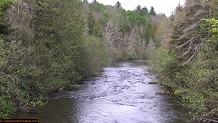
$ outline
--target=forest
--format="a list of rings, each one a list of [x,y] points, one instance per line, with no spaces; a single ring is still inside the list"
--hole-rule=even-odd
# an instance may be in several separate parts
[[[123,59],[135,59],[144,58],[145,46],[152,34],[150,30],[152,27],[149,11],[138,7],[137,11],[125,11],[119,2],[116,6],[106,6],[96,1],[91,2],[76,0],[47,0],[0,0],[0,7],[0,69],[0,117],[5,118],[9,117],[18,110],[27,111],[44,106],[47,102],[47,95],[51,92],[57,91],[61,89],[68,90],[72,90],[85,78],[96,75],[104,67],[115,61]],[[153,9],[153,14],[155,14]]]
[[[186,0],[184,6],[178,5],[173,14],[169,17],[163,14],[157,14],[152,6],[149,10],[146,6],[142,7],[139,5],[132,11],[123,9],[121,2],[114,3],[114,6],[108,5],[104,5],[94,0],[90,3],[86,0],[1,0],[0,3],[0,104],[0,118],[9,118],[19,110],[28,111],[42,107],[48,102],[48,93],[62,90],[73,90],[80,84],[83,79],[96,75],[105,67],[116,61],[123,60],[145,59],[152,68],[151,72],[157,74],[161,81],[161,85],[172,95],[176,97],[178,102],[190,111],[189,114],[192,118],[193,122],[217,122],[218,120],[218,58],[218,11],[217,13],[218,0]]]
[[[218,1],[216,0],[207,1],[203,0],[186,0],[185,6],[178,6],[175,11],[175,13],[170,18],[170,31],[161,37],[160,38],[161,40],[158,44],[158,46],[154,52],[150,62],[153,67],[156,71],[162,80],[162,85],[167,89],[174,95],[176,95],[179,99],[179,101],[182,105],[190,110],[190,114],[195,122],[206,122],[210,123],[217,122],[218,114],[218,99],[217,62],[217,46],[218,18],[217,9]]]

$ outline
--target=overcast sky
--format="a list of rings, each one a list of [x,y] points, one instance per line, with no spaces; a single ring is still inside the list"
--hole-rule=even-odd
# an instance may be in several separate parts
[[[156,11],[156,13],[163,13],[167,15],[168,16],[170,16],[171,15],[173,10],[179,5],[179,1],[181,5],[183,5],[185,0],[98,0],[96,1],[104,4],[107,5],[116,5],[114,4],[118,1],[120,2],[122,7],[126,10],[133,10],[138,6],[136,5],[141,5],[141,7],[142,7],[146,6],[148,9],[149,11],[152,5]],[[87,1],[91,2],[94,0],[89,0]]]

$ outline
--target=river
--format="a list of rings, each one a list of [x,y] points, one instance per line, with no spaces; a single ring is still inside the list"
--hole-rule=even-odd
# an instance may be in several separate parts
[[[149,82],[157,81],[154,75],[148,73],[148,67],[145,62],[141,61],[128,61],[124,62],[119,62],[110,67],[104,68],[102,72],[97,76],[84,81],[77,91],[63,91],[50,94],[50,100],[48,104],[37,112],[31,112],[27,113],[21,112],[15,118],[34,118],[39,119],[39,123],[187,123],[188,118],[186,115],[187,112],[179,105],[173,101],[172,97],[168,95],[157,95],[156,92],[162,89],[159,85],[149,84]]]

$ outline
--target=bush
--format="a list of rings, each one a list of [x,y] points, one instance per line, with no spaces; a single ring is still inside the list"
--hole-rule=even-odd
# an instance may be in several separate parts
[[[0,106],[0,111],[1,109],[0,116],[2,118],[6,118],[10,115],[14,113],[16,110],[14,103],[11,101],[9,100],[11,99],[6,99],[2,96],[0,96],[0,103],[1,101]]]
[[[95,75],[105,66],[109,65],[111,63],[111,59],[108,54],[108,48],[106,47],[106,43],[104,42],[102,38],[100,38],[92,36],[87,36],[89,37],[86,37],[85,45],[86,57],[86,65],[87,63],[86,69],[86,73],[89,74]]]
[[[149,62],[150,64],[160,76],[164,76],[168,74],[169,72],[168,70],[170,69],[170,65],[174,63],[175,63],[176,55],[174,54],[169,53],[169,50],[162,48],[160,48],[158,49],[151,54],[153,55],[149,55],[150,59]]]

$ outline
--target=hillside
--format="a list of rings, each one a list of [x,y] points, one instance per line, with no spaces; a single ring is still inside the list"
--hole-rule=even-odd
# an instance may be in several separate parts
[[[209,123],[218,122],[218,79],[217,75],[218,71],[218,45],[217,41],[218,37],[218,23],[217,0],[186,0],[185,6],[178,6],[173,14],[168,18],[163,14],[156,14],[153,6],[150,11],[145,7],[138,6],[132,11],[127,11],[122,8],[122,3],[118,2],[113,5],[104,5],[94,0],[90,3],[86,0],[14,0],[1,0],[0,3],[0,104],[0,118],[9,118],[19,110],[27,112],[44,106],[48,101],[48,94],[51,92],[57,92],[61,90],[75,90],[82,82],[82,80],[98,75],[103,68],[110,65],[114,62],[122,60],[131,60],[146,59],[152,67],[151,72],[155,72],[161,81],[161,85],[165,88],[166,93],[173,95],[178,103],[182,104],[188,111],[193,120],[190,122],[202,122]]]
[[[150,16],[156,13],[150,13],[144,8],[139,7],[134,11],[127,11],[122,8],[120,4],[116,4],[116,6],[108,6],[101,4],[96,1],[89,3],[87,1],[71,0],[4,0],[0,0],[0,7],[0,75],[0,118],[7,118],[17,110],[28,111],[38,108],[45,105],[47,101],[47,96],[49,92],[56,91],[60,89],[72,90],[77,86],[80,81],[87,77],[95,75],[105,66],[109,65],[111,62],[123,59],[140,59],[145,58],[145,53],[147,45],[150,39],[154,39],[153,32],[153,25]]]
[[[161,44],[154,52],[154,54],[151,58],[151,64],[159,75],[163,82],[162,83],[172,94],[177,96],[182,104],[190,110],[190,114],[193,118],[194,122],[203,122],[210,123],[217,122],[218,115],[217,105],[218,107],[217,88],[218,90],[217,71],[217,21],[218,18],[217,13],[217,1],[215,0],[210,1],[194,0],[186,0],[185,6],[178,6],[176,10],[174,15],[171,16],[171,28],[170,32],[166,32],[167,37],[163,38],[163,40],[159,43]]]

